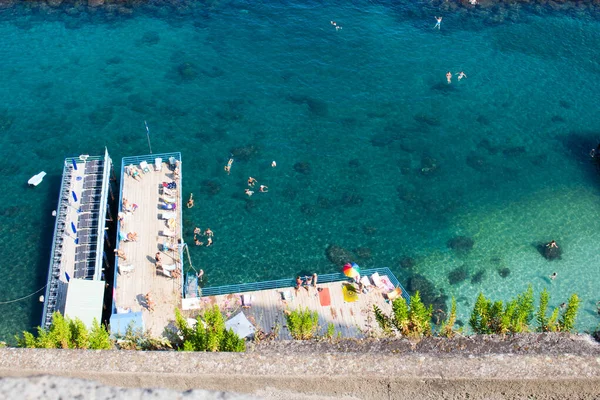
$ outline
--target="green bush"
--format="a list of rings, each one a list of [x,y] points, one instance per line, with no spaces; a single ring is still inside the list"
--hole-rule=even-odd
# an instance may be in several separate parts
[[[505,304],[501,301],[493,302],[480,293],[477,298],[470,318],[469,323],[474,332],[480,334],[501,334],[526,332],[530,330],[529,326],[534,314],[533,290],[531,284],[526,291]]]
[[[385,334],[397,334],[412,337],[419,337],[431,335],[431,319],[433,311],[432,306],[427,307],[422,303],[418,290],[410,299],[409,305],[403,297],[399,297],[392,301],[392,312],[390,316],[385,315],[377,305],[372,306],[375,315],[375,319]]]
[[[293,339],[300,340],[309,340],[315,337],[319,329],[318,322],[318,313],[315,311],[309,311],[307,307],[305,310],[297,310],[286,312],[286,320],[288,329]]]
[[[538,310],[534,313],[533,289],[530,285],[526,291],[504,305],[501,301],[493,302],[480,293],[476,301],[470,318],[469,323],[474,332],[480,334],[499,334],[527,332],[532,330],[531,323],[534,317],[538,325],[537,330],[542,332],[569,331],[573,330],[579,306],[579,299],[576,294],[572,295],[562,314],[560,308],[555,308],[549,318],[547,314],[550,297],[546,288],[541,292]]]
[[[577,295],[573,294],[569,299],[567,303],[566,307],[559,321],[560,331],[572,331],[574,328],[577,315],[580,303],[580,301]]]
[[[172,349],[171,343],[167,338],[161,337],[152,337],[148,332],[133,328],[133,321],[126,330],[125,335],[119,336],[116,337],[116,344],[118,349],[125,350],[132,350],[155,351]]]
[[[454,326],[456,322],[456,301],[454,297],[452,297],[451,304],[451,309],[450,313],[445,321],[443,321],[439,331],[439,336],[450,338],[454,336],[456,332],[454,329]]]
[[[197,324],[193,327],[189,326],[186,319],[182,316],[180,311],[176,308],[176,325],[180,332],[182,339],[178,347],[182,351],[206,351],[243,352],[246,348],[246,342],[230,329],[226,331],[224,317],[216,304],[213,308],[207,310],[201,315],[197,317]]]
[[[37,338],[31,332],[23,332],[22,336],[16,335],[17,347],[33,348],[94,349],[110,349],[112,345],[108,331],[94,319],[92,327],[90,331],[80,319],[71,320],[63,317],[59,312],[55,312],[52,319],[52,323],[48,330],[41,327],[37,327]]]

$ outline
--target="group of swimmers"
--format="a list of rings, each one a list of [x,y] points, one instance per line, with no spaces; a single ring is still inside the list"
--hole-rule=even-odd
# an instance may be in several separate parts
[[[255,178],[249,176],[248,181],[248,185],[253,189],[258,182]],[[264,193],[268,192],[268,187],[264,185],[260,185],[259,188],[259,192],[263,192]],[[253,191],[248,188],[246,189],[245,190],[245,194],[250,197],[254,194],[254,191]]]
[[[448,84],[450,84],[453,76],[451,72],[449,70],[446,74],[446,76]],[[467,78],[466,74],[462,71],[456,74],[458,77],[459,82],[462,78]]]
[[[441,17],[435,16],[436,22],[436,23],[433,28],[434,29],[441,29],[441,23],[443,18]],[[453,74],[449,71],[446,74],[447,83],[450,84],[452,79]],[[458,79],[459,81],[463,78],[467,78],[467,75],[462,71],[458,73],[455,74],[458,75]],[[477,0],[470,0],[471,4],[477,4]]]
[[[197,226],[194,230],[194,242],[196,246],[203,246],[205,242],[201,242],[198,238],[198,235],[202,235],[207,237],[207,241],[206,246],[207,247],[211,246],[213,244],[213,240],[214,232],[209,228],[207,228],[202,234],[202,230],[198,227]]]

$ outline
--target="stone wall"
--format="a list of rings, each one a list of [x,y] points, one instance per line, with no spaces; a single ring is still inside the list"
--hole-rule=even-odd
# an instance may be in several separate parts
[[[415,343],[407,340],[346,340],[335,342],[272,342],[250,347],[248,353],[215,353],[55,350],[27,349],[0,349],[0,376],[56,375],[66,377],[90,379],[112,386],[162,388],[181,391],[197,389],[244,393],[272,399],[293,399],[339,397],[374,399],[501,399],[554,399],[561,398],[600,399],[600,346],[587,335],[534,334],[508,338],[488,336],[446,340],[434,338]]]

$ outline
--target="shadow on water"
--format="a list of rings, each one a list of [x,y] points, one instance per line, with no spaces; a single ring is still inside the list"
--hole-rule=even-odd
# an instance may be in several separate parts
[[[600,189],[600,186],[597,185],[598,174],[600,173],[600,164],[597,159],[592,158],[590,154],[592,150],[596,149],[600,142],[600,132],[586,131],[572,131],[567,134],[556,136],[563,146],[567,155],[579,163],[586,172],[590,181]]]

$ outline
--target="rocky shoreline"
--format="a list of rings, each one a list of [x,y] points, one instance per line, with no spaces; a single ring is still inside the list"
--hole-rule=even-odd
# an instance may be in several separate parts
[[[64,15],[94,22],[108,22],[117,18],[130,17],[140,13],[147,13],[160,17],[193,15],[207,17],[211,12],[227,6],[242,7],[228,1],[210,0],[203,1],[195,0],[32,0],[25,2],[18,0],[0,0],[0,12],[13,9],[26,13],[44,15]],[[600,0],[481,0],[434,0],[430,2],[409,2],[387,6],[400,8],[404,17],[429,18],[436,12],[448,17],[468,18],[490,24],[499,24],[510,21],[515,22],[528,18],[522,11],[542,15],[556,12],[577,17],[600,19]]]

